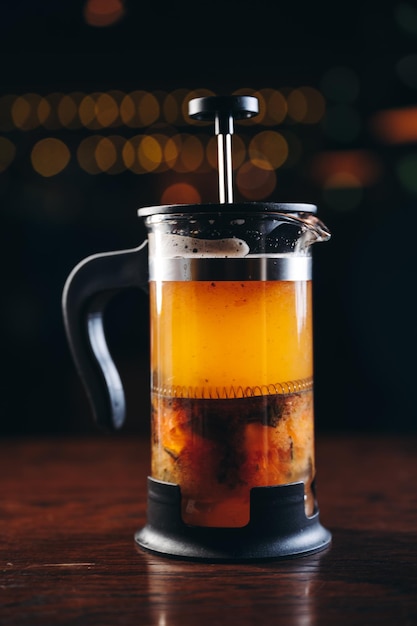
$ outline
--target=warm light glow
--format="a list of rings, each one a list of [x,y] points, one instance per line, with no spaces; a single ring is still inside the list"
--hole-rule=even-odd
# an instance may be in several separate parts
[[[137,90],[125,95],[120,104],[120,117],[123,123],[128,126],[134,128],[148,126],[156,122],[160,114],[160,106],[156,97],[151,93],[141,90]]]
[[[362,150],[351,150],[347,151],[330,151],[318,154],[314,156],[311,164],[311,175],[314,181],[321,186],[336,187],[370,186],[376,183],[382,174],[382,170],[380,162],[376,155],[368,151]]]
[[[102,127],[101,126],[96,117],[96,98],[98,98],[100,94],[94,93],[85,96],[82,100],[79,107],[79,117],[82,124],[86,127],[90,129],[96,130]]]
[[[275,188],[276,184],[276,176],[275,172],[267,162],[263,162],[261,168],[261,164],[258,160],[256,163],[252,162],[246,162],[240,167],[236,175],[236,185],[241,195],[246,199],[254,201],[263,199],[269,196]]]
[[[125,9],[122,0],[87,0],[83,12],[86,23],[91,26],[98,27],[105,27],[116,23],[125,15]]]
[[[15,125],[11,113],[13,102],[16,100],[17,96],[13,94],[8,94],[0,97],[0,131],[5,132],[9,131],[14,129]]]
[[[4,172],[7,169],[14,158],[16,153],[16,148],[14,144],[8,139],[4,137],[0,137],[0,173]]]
[[[58,103],[57,114],[60,124],[64,127],[70,129],[76,129],[81,128],[82,124],[78,115],[79,106],[86,94],[79,92],[73,92],[73,93],[64,95]]]
[[[114,98],[110,94],[106,93],[100,93],[97,98],[95,104],[95,114],[97,121],[101,127],[108,127],[114,124],[119,116],[119,108]]]
[[[190,134],[185,133],[180,136],[179,142],[180,148],[177,158],[171,167],[175,171],[179,173],[184,173],[197,170],[201,164],[204,158],[204,150],[200,139]]]
[[[67,166],[70,159],[70,151],[64,142],[55,138],[46,138],[37,142],[34,146],[31,153],[31,159],[32,165],[35,171],[44,177],[51,177],[61,172]]]
[[[307,124],[313,124],[317,123],[323,118],[325,111],[325,100],[321,93],[315,88],[308,86],[303,86],[293,90],[289,93],[287,98],[288,108],[288,115],[295,121]]]
[[[254,118],[256,124],[269,125],[275,125],[283,122],[287,114],[288,108],[286,99],[282,93],[275,89],[265,88],[251,94],[258,98],[259,106],[259,115]]]
[[[11,109],[11,116],[15,127],[25,131],[36,129],[39,125],[39,120],[37,112],[37,108],[42,97],[33,93],[28,93],[23,96],[19,96],[13,101]]]
[[[140,163],[138,159],[138,152],[139,146],[142,140],[142,135],[137,135],[133,137],[126,141],[122,149],[122,157],[125,167],[136,174],[143,174],[145,171],[143,167]]]
[[[60,129],[62,125],[58,115],[59,104],[63,97],[63,93],[51,93],[40,100],[37,106],[37,114],[39,121],[42,125],[42,126],[48,130],[55,130]]]
[[[288,156],[288,144],[282,135],[277,132],[268,130],[257,134],[251,141],[249,145],[249,158],[261,168],[267,163],[267,169],[277,169],[285,162]]]
[[[374,115],[370,122],[371,129],[376,136],[383,142],[391,144],[397,144],[417,142],[417,107],[406,107],[408,108],[394,109],[382,111]]]
[[[189,183],[175,183],[163,191],[160,202],[162,204],[201,204],[201,197],[197,189]]]
[[[162,157],[162,149],[157,139],[150,135],[145,135],[140,142],[137,151],[139,162],[146,172],[150,172],[158,168],[161,163]]]
[[[178,124],[183,124],[184,120],[182,114],[182,104],[188,95],[189,93],[187,89],[178,89],[166,95],[162,105],[162,111],[166,122],[173,125]]]
[[[89,174],[95,175],[103,171],[98,167],[95,154],[96,148],[98,144],[103,138],[102,136],[98,135],[92,135],[83,140],[79,145],[77,151],[77,159],[79,164],[81,168]]]
[[[125,165],[122,156],[123,148],[125,143],[125,139],[119,136],[114,135],[109,137],[102,137],[95,147],[94,153],[97,164],[100,170],[108,174],[118,174],[125,170]]]

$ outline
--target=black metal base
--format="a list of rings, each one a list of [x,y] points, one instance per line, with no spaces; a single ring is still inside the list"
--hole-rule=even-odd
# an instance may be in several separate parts
[[[200,527],[186,525],[181,519],[181,495],[180,486],[148,478],[148,517],[146,525],[135,533],[135,539],[139,546],[148,551],[170,557],[211,562],[228,562],[286,558],[307,555],[324,549],[331,543],[331,533],[320,524],[318,510],[310,517],[305,516],[304,499],[304,484],[300,482],[282,486],[256,487],[251,490],[250,509],[250,522],[243,528],[222,528]]]

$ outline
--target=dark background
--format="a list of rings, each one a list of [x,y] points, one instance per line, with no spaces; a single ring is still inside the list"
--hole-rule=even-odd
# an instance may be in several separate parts
[[[324,94],[327,112],[319,122],[307,127],[287,119],[273,130],[290,130],[301,148],[302,157],[277,171],[277,186],[265,200],[314,202],[333,239],[314,248],[316,430],[321,431],[416,431],[415,358],[417,346],[415,305],[416,261],[414,234],[417,205],[417,134],[391,144],[373,132],[373,120],[380,111],[417,106],[417,9],[410,3],[361,3],[359,7],[325,9],[294,3],[277,8],[278,18],[260,7],[242,6],[240,12],[229,9],[169,7],[124,3],[124,15],[113,26],[88,26],[83,13],[87,2],[13,2],[0,9],[0,97],[7,95],[121,91],[143,90],[154,93],[202,89],[225,95],[238,90],[283,89],[309,85]],[[48,136],[62,138],[74,154],[81,139],[95,131],[49,130],[41,126],[28,131],[12,128],[0,133],[17,147],[14,159],[0,173],[0,219],[2,304],[0,308],[2,360],[0,415],[0,434],[11,435],[95,432],[90,409],[67,348],[61,313],[61,294],[67,276],[79,260],[93,253],[138,246],[145,233],[135,214],[140,205],[158,204],[167,181],[165,173],[86,174],[73,156],[67,168],[55,176],[44,178],[31,167],[30,154],[37,141]],[[148,314],[146,294],[128,291],[115,299],[107,313],[109,341],[126,385],[128,412],[125,433],[148,430]],[[329,188],[312,174],[316,154],[365,150],[379,166],[375,179],[362,185]],[[194,179],[204,201],[216,201],[216,172]],[[133,130],[119,127],[115,132],[128,137]],[[191,175],[178,173],[178,182],[193,180]],[[329,88],[329,76],[333,76],[333,91]]]

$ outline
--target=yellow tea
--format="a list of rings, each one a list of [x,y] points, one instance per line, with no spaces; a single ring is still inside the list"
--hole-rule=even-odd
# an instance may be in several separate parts
[[[298,481],[305,482],[306,514],[312,514],[314,506],[311,484],[314,474],[314,435],[311,290],[311,281],[152,281],[150,285],[152,327],[151,335],[152,405],[152,477],[179,485],[181,489],[183,521],[189,524],[203,526],[238,527],[248,523],[250,488],[258,486],[280,485]]]

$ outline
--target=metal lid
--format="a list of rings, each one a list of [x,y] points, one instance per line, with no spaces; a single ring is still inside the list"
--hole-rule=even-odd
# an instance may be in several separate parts
[[[312,204],[304,203],[255,202],[241,202],[237,203],[230,203],[220,204],[216,203],[194,204],[182,204],[164,205],[143,207],[137,210],[138,217],[147,217],[160,214],[165,215],[171,214],[180,215],[187,215],[199,213],[220,213],[224,214],[243,213],[249,213],[253,214],[260,213],[266,214],[283,213],[309,213],[313,214],[317,213],[317,206]]]

